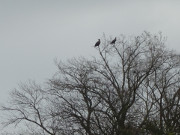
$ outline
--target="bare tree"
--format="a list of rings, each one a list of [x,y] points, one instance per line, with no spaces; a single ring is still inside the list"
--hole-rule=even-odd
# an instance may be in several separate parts
[[[16,126],[22,122],[24,123],[24,125],[32,124],[36,125],[36,128],[34,130],[39,128],[43,130],[42,134],[46,133],[51,135],[55,135],[54,128],[51,124],[52,124],[52,118],[50,114],[49,113],[49,104],[45,94],[43,92],[42,88],[34,82],[30,80],[29,84],[21,84],[19,85],[19,89],[15,89],[15,90],[11,92],[11,99],[9,103],[9,106],[2,106],[2,110],[7,112],[9,114],[7,118],[7,121],[1,123],[5,126],[8,126],[9,124],[13,124]]]
[[[11,105],[2,107],[3,110],[13,114],[5,124],[17,124],[23,121],[36,125],[46,134],[55,135],[122,135],[126,134],[130,135],[151,133],[153,134],[157,133],[161,134],[179,132],[180,128],[178,127],[180,114],[179,113],[180,108],[179,107],[179,70],[180,56],[166,48],[164,44],[166,40],[161,34],[153,35],[145,31],[143,34],[137,37],[132,37],[126,38],[123,36],[117,38],[115,44],[110,44],[110,40],[105,37],[101,38],[101,45],[96,48],[99,56],[91,59],[80,58],[68,60],[67,62],[55,62],[58,68],[58,72],[54,76],[47,84],[48,86],[47,90],[43,89],[39,86],[35,85],[23,86],[20,91],[15,90],[12,95],[12,101]]]
[[[154,74],[151,79],[151,84],[149,88],[151,89],[151,97],[155,104],[154,105],[155,111],[157,111],[155,116],[154,118],[159,122],[155,124],[159,126],[159,128],[160,132],[165,133],[174,133],[172,132],[179,133],[179,131],[180,131],[178,126],[179,124],[179,103],[180,105],[179,98],[179,88],[180,84],[179,79],[179,70],[180,64],[179,59],[179,55],[176,55],[171,53],[165,57],[164,58],[164,64],[158,69],[154,72]],[[165,52],[166,54],[169,52]]]
[[[52,89],[53,93],[56,93],[64,102],[64,106],[72,109],[65,108],[65,114],[68,114],[67,118],[71,118],[88,134],[124,134],[130,131],[129,127],[134,130],[142,127],[149,119],[153,119],[152,114],[159,114],[157,106],[157,102],[160,98],[156,92],[158,90],[156,86],[160,87],[165,84],[161,81],[157,84],[157,77],[161,77],[162,72],[166,72],[168,65],[171,65],[170,69],[176,75],[170,74],[171,79],[177,79],[177,73],[179,60],[179,56],[173,52],[166,49],[164,44],[165,40],[161,34],[157,35],[152,35],[146,32],[139,37],[131,38],[127,40],[123,38],[118,41],[115,45],[111,45],[104,39],[103,45],[97,49],[100,55],[100,58],[94,58],[93,60],[79,59],[80,60],[74,59],[68,62],[68,64],[60,63],[57,64],[59,69],[59,74],[57,74],[57,78],[51,79]],[[171,88],[169,85],[167,89],[177,88],[179,81],[172,83]],[[158,99],[153,97],[158,96]],[[176,83],[176,85],[172,84]]]

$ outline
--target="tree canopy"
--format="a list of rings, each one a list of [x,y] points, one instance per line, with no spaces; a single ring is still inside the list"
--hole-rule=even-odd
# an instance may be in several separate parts
[[[100,57],[93,57],[89,59],[83,57],[70,59],[65,62],[61,62],[55,61],[58,69],[55,75],[46,82],[46,86],[40,86],[33,82],[26,84],[21,84],[20,87],[14,90],[11,95],[12,101],[8,104],[0,108],[9,114],[8,120],[3,122],[4,126],[11,124],[28,123],[29,126],[36,126],[38,133],[53,135],[137,135],[150,133],[155,135],[180,133],[180,81],[179,76],[180,72],[180,55],[165,46],[166,39],[161,33],[153,35],[147,31],[138,36],[130,37],[121,36],[116,38],[116,44],[110,45],[111,40],[105,37],[101,38],[101,45],[96,50]]]

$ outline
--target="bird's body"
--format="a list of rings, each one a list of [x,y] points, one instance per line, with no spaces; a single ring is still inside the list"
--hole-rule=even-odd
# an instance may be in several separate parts
[[[100,40],[99,38],[94,47],[96,47],[100,45]]]
[[[111,44],[115,44],[116,40],[116,36],[115,39],[111,41],[110,45]]]

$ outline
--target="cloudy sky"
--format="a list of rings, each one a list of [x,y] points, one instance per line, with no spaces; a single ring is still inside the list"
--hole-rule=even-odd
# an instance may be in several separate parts
[[[92,47],[98,39],[102,37],[103,33],[105,33],[107,37],[112,36],[118,36],[122,34],[129,35],[135,35],[140,34],[145,30],[155,34],[162,30],[163,35],[168,37],[167,46],[180,52],[180,1],[176,0],[172,1],[168,0],[153,0],[149,1],[141,0],[119,0],[115,1],[105,0],[91,0],[87,1],[83,0],[0,0],[0,93],[0,104],[7,102],[8,94],[12,89],[17,87],[19,82],[25,82],[29,79],[33,79],[40,83],[44,82],[54,74],[56,70],[53,60],[56,58],[59,60],[65,60],[69,58],[81,56],[90,57],[96,54],[96,50]]]

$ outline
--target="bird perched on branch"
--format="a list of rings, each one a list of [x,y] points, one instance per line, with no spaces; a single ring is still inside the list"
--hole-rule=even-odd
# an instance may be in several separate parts
[[[115,44],[116,40],[116,36],[115,39],[111,41],[110,45],[111,44]]]
[[[99,38],[94,47],[96,47],[100,45],[100,40]]]

